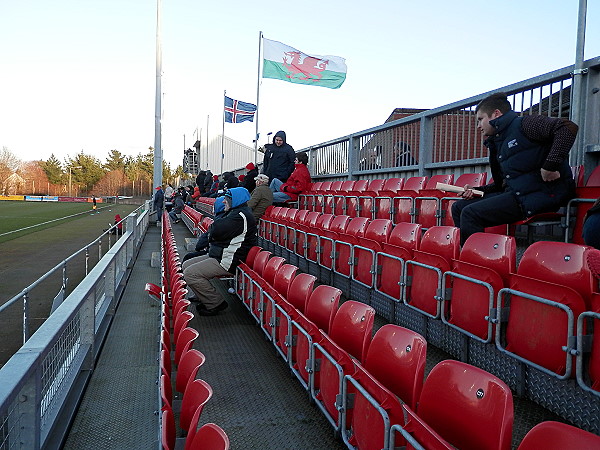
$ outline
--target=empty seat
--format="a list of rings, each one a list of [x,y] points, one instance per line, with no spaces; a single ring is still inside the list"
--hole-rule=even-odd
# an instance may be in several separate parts
[[[175,364],[179,365],[181,358],[192,346],[197,338],[198,338],[199,334],[194,328],[187,327],[182,330],[178,339],[176,343],[175,350],[175,355],[174,360]]]
[[[405,222],[415,222],[414,217],[415,213],[414,206],[414,199],[419,191],[424,188],[427,182],[427,176],[414,176],[407,179],[401,191],[398,191],[394,197],[391,209],[391,218],[394,224]]]
[[[511,446],[513,419],[513,401],[511,391],[503,381],[487,372],[474,366],[457,361],[447,360],[439,363],[431,370],[424,383],[416,411],[406,405],[404,407],[409,417],[405,428],[424,448],[435,448],[448,444],[464,450],[509,450]]]
[[[568,424],[552,421],[547,421],[538,424],[531,429],[525,436],[519,445],[517,450],[537,450],[541,449],[546,450],[582,449],[596,449],[600,448],[600,436],[586,431]]]
[[[176,383],[175,387],[178,392],[184,393],[188,385],[196,376],[199,369],[204,363],[206,359],[203,353],[195,349],[191,349],[182,356],[176,375]]]
[[[464,333],[476,339],[487,343],[492,341],[495,300],[500,289],[508,286],[509,276],[516,271],[516,243],[514,237],[510,236],[487,233],[475,233],[468,238],[461,251],[459,259],[453,262],[452,271],[445,273],[441,292],[449,293],[444,300],[442,311],[442,320],[446,323]]]
[[[351,266],[353,263],[353,246],[359,243],[364,236],[369,223],[369,219],[362,217],[355,217],[350,220],[344,232],[340,234],[334,242],[333,253],[335,260],[333,263],[333,268],[334,272],[348,278],[351,276]]]
[[[353,250],[353,264],[351,274],[353,279],[362,285],[370,288],[374,286],[375,276],[377,272],[375,265],[375,255],[383,249],[388,240],[393,228],[391,220],[387,219],[374,219],[368,224],[363,238],[360,239],[358,244],[355,244]],[[387,274],[389,277],[393,274]]]
[[[171,408],[170,407],[163,410],[161,414],[161,442],[164,450],[170,450],[174,449],[175,445],[176,437],[176,430],[174,416]],[[163,216],[163,222],[165,219]]]
[[[209,423],[202,426],[196,433],[189,450],[228,450],[230,445],[228,437],[224,430],[214,423]]]
[[[361,180],[356,180],[351,190],[347,191],[345,195],[345,207],[342,214],[346,214],[351,217],[355,217],[360,216],[360,205],[359,198],[369,188],[370,181],[366,179],[359,179]],[[369,216],[364,216],[371,218],[370,214]]]
[[[392,219],[393,209],[393,198],[404,189],[404,178],[388,178],[385,182],[381,190],[377,191],[373,201],[373,213],[372,218]]]
[[[578,338],[577,355],[577,365],[576,370],[577,380],[581,388],[600,397],[600,313],[587,311],[580,315],[577,322],[577,334]]]
[[[197,379],[189,383],[183,396],[179,419],[180,427],[184,430],[189,430],[192,419],[199,408],[203,408],[213,395],[213,391],[210,385],[205,380]]]
[[[575,346],[575,320],[586,308],[586,301],[591,304],[591,292],[593,288],[593,279],[586,262],[586,257],[589,247],[559,242],[544,242],[540,241],[529,246],[522,257],[516,274],[510,277],[510,288],[501,290],[497,303],[497,309],[504,308],[509,310],[507,322],[500,321],[498,325],[503,333],[496,333],[496,344],[499,349],[517,359],[559,378],[567,378],[571,375],[573,363],[571,353]]]
[[[459,229],[455,227],[441,226],[429,228],[423,236],[418,250],[414,251],[412,260],[406,261],[405,280],[405,291],[402,299],[406,305],[432,318],[439,318],[441,310],[440,305],[442,299],[441,294],[442,277],[443,273],[450,270],[452,260],[457,259],[459,252]]]
[[[426,230],[432,226],[441,225],[441,198],[445,196],[445,193],[437,189],[437,183],[453,184],[454,177],[453,174],[439,174],[431,177],[428,181],[424,189],[420,190],[414,200],[414,222],[420,223]]]
[[[361,217],[374,218],[375,211],[374,198],[378,196],[379,191],[382,191],[387,180],[381,179],[375,179],[370,181],[366,188],[361,192],[355,193],[358,197],[357,210],[357,216]],[[394,178],[394,180],[400,180],[399,183],[400,187],[397,186],[395,190],[401,189],[401,184],[404,180],[400,178]]]

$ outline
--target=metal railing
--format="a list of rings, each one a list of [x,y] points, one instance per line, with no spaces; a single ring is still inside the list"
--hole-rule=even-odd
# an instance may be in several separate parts
[[[149,207],[143,208],[126,217],[126,230],[122,236],[89,272],[85,278],[0,370],[0,449],[5,450],[17,448],[37,449],[58,446],[67,430],[70,421],[64,419],[73,414],[97,358],[123,289],[130,266],[137,253],[149,223]]]

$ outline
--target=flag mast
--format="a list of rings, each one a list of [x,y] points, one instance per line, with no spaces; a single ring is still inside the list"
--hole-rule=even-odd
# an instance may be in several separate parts
[[[254,163],[257,164],[258,162],[258,143],[259,139],[258,122],[259,107],[260,85],[261,59],[262,32],[263,31],[259,31],[259,38],[258,61],[257,84],[256,114],[255,117],[255,142],[254,140],[255,148]]]
[[[157,14],[156,37],[156,77],[155,100],[155,126],[154,149],[154,160],[153,177],[154,187],[158,186],[162,184],[162,167],[161,128],[161,93],[162,59],[161,36],[161,0],[157,0]]]
[[[224,139],[225,119],[225,108],[223,107],[222,120],[222,132],[221,153],[221,158],[220,175],[222,176],[223,172],[224,154]],[[224,96],[223,105],[224,107],[225,105],[226,90],[224,90]]]

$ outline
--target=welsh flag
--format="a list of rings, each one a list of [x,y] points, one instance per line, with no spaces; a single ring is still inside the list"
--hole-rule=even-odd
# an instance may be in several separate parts
[[[308,55],[294,48],[273,40],[263,39],[263,78],[271,78],[301,84],[326,87],[335,89],[340,87],[345,80],[347,69],[344,58],[333,56],[315,56]]]

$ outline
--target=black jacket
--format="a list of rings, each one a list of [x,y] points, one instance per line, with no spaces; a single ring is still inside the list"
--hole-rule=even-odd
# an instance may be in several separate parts
[[[245,176],[243,183],[242,182],[242,187],[245,187],[251,194],[253,190],[254,190],[256,186],[255,177],[258,176],[258,170],[259,169],[256,168],[249,170]]]
[[[283,144],[279,147],[275,144],[267,144],[265,147],[265,151],[263,163],[263,173],[267,175],[271,181],[275,178],[277,178],[283,182],[287,181],[294,169],[295,153],[293,147],[286,142],[286,135],[284,131],[278,131],[274,138],[279,137],[283,139]]]

